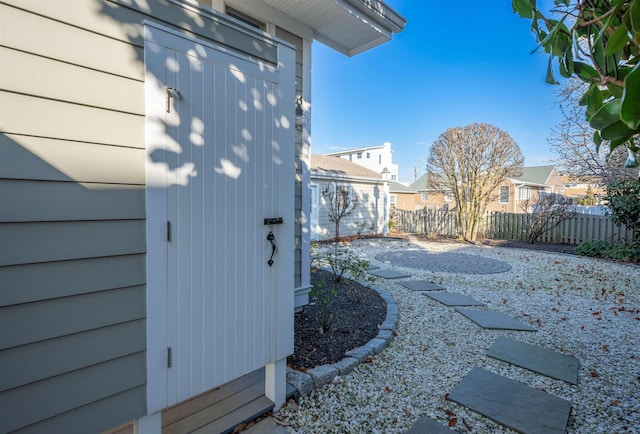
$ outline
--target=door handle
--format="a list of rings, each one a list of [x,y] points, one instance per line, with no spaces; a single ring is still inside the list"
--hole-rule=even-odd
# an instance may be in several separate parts
[[[270,231],[266,238],[271,244],[272,250],[270,258],[268,261],[268,265],[271,267],[274,263],[273,259],[276,249],[275,237],[272,231]]]

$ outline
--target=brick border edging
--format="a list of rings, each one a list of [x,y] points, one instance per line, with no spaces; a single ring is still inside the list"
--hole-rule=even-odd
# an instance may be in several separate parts
[[[287,386],[287,399],[292,398],[297,399],[303,395],[309,395],[313,390],[331,382],[336,376],[348,374],[360,363],[364,361],[370,356],[381,353],[388,345],[392,339],[398,320],[398,305],[389,292],[375,286],[371,286],[385,302],[387,307],[385,320],[380,326],[378,335],[365,344],[346,352],[346,357],[336,363],[317,366],[305,372],[298,371],[288,368],[286,376]]]

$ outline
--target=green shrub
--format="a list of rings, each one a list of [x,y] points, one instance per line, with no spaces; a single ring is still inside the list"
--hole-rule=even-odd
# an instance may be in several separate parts
[[[319,313],[316,319],[320,328],[321,334],[329,331],[331,322],[333,315],[330,308],[332,302],[337,294],[337,291],[334,286],[328,286],[324,279],[319,279],[314,285],[309,294],[313,297],[320,307]]]
[[[591,257],[595,257],[620,261],[627,261],[638,262],[640,259],[640,245],[632,244],[615,244],[600,240],[596,241],[586,241],[577,246],[576,250],[576,254]]]
[[[352,279],[356,281],[371,283],[375,281],[374,277],[367,274],[369,266],[369,261],[364,259],[359,258],[349,249],[344,250],[330,251],[326,252],[323,258],[329,265],[334,278],[335,287],[337,283],[341,282],[345,273]],[[347,295],[350,300],[360,302],[362,298],[363,294],[361,294],[359,285],[350,286]]]
[[[640,261],[640,245],[631,244],[633,245],[625,244],[616,244],[611,246],[611,250],[609,252],[609,258],[611,259],[623,261],[637,262]]]
[[[605,241],[598,240],[596,241],[586,241],[582,243],[576,247],[576,254],[584,256],[593,257],[604,257],[604,254],[610,249],[610,245]]]

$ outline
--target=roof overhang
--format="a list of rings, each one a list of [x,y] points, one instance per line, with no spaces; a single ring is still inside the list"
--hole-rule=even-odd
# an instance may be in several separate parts
[[[507,178],[509,181],[517,187],[527,186],[540,187],[544,187],[546,188],[551,187],[550,185],[537,183],[524,180],[522,180],[514,178]]]
[[[390,40],[393,34],[402,31],[407,20],[381,0],[261,0],[263,2],[312,28],[314,32],[314,39],[348,56],[353,56]]]
[[[310,178],[317,180],[335,180],[339,182],[346,182],[368,184],[377,184],[382,185],[384,181],[380,179],[369,178],[365,177],[353,176],[338,172],[317,171],[312,169],[310,172]]]

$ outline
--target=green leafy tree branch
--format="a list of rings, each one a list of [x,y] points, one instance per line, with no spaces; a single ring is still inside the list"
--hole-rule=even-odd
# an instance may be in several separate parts
[[[625,145],[629,154],[624,167],[640,168],[639,147],[640,113],[640,0],[554,0],[554,7],[547,15],[537,7],[537,0],[512,0],[513,11],[523,18],[531,19],[531,28],[540,46],[549,56],[546,78],[546,83],[557,84],[554,74],[554,61],[557,62],[559,74],[566,78],[575,76],[589,85],[579,102],[586,107],[586,119],[595,131],[593,139],[597,149],[606,141],[610,152],[620,146]]]

